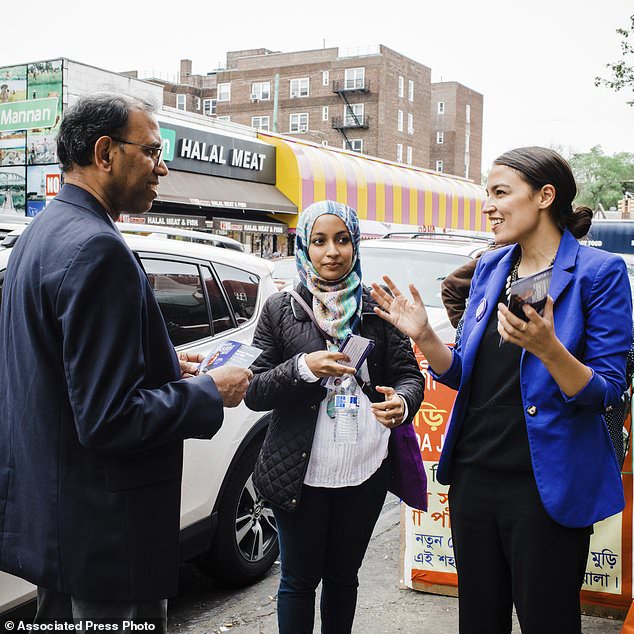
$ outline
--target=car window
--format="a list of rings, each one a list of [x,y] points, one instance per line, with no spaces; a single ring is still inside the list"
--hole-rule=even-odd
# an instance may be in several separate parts
[[[433,307],[442,307],[441,292],[441,283],[443,279],[457,268],[468,262],[471,258],[463,255],[415,250],[366,248],[362,246],[360,250],[361,256],[362,280],[366,284],[373,282],[383,283],[382,276],[387,274],[402,291],[406,291],[410,283],[414,284],[419,291],[426,306]]]
[[[253,317],[256,307],[260,278],[254,274],[228,265],[220,264],[213,264],[221,280],[235,314],[237,323],[241,324],[249,320]]]
[[[166,323],[171,342],[176,346],[211,336],[212,332],[209,311],[198,266],[191,263],[180,262],[158,259],[142,258],[142,262]]]
[[[211,270],[207,267],[201,267],[204,282],[207,292],[211,309],[213,330],[214,334],[220,333],[230,329],[235,326],[230,308],[217,280],[215,279]]]

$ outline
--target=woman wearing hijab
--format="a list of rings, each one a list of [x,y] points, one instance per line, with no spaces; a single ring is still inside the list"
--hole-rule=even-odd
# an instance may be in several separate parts
[[[270,297],[265,305],[252,344],[264,351],[252,367],[254,376],[244,402],[253,410],[273,410],[270,425],[254,473],[254,483],[259,492],[272,504],[279,534],[281,557],[281,579],[278,594],[278,621],[280,634],[301,634],[313,632],[316,587],[322,581],[321,608],[322,633],[329,634],[351,632],[357,598],[358,572],[390,484],[391,466],[388,454],[392,429],[410,424],[423,398],[423,380],[408,338],[376,316],[369,290],[363,287],[359,251],[360,232],[356,212],[346,205],[324,200],[308,207],[299,218],[296,238],[296,261],[300,282],[295,290],[299,297],[283,292]],[[323,387],[321,378],[352,376],[355,371],[340,362],[348,359],[337,349],[348,334],[358,334],[374,341],[374,348],[352,381],[358,396],[357,429],[353,438],[337,439],[338,420],[333,407],[333,391]],[[425,487],[420,452],[416,449],[419,487],[417,507],[425,507]]]
[[[509,245],[483,254],[477,264],[464,317],[463,332],[454,349],[448,348],[434,332],[419,294],[411,285],[412,303],[385,277],[392,294],[375,285],[372,292],[382,317],[412,337],[426,357],[435,379],[458,390],[437,472],[438,482],[450,485],[449,500],[458,579],[460,634],[511,634],[513,603],[523,634],[580,634],[581,624],[579,592],[583,581],[593,524],[624,509],[624,497],[619,466],[602,413],[619,400],[625,387],[626,355],[631,345],[632,303],[626,267],[621,257],[580,244],[574,236],[587,234],[593,212],[587,207],[573,207],[577,187],[570,166],[559,154],[547,148],[527,147],[508,151],[496,159],[488,175],[487,199],[482,212],[488,216],[496,241]],[[552,267],[549,296],[542,314],[525,304],[521,318],[507,308],[512,282]]]

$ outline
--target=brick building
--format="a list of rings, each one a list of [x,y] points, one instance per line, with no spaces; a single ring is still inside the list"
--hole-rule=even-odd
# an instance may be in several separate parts
[[[153,78],[164,86],[164,105],[260,129],[301,137],[317,143],[356,151],[388,160],[436,170],[436,161],[442,160],[442,172],[465,175],[465,167],[457,160],[450,160],[446,155],[434,156],[437,126],[432,94],[431,69],[384,46],[380,45],[362,53],[346,56],[337,47],[286,53],[261,48],[227,52],[226,67],[203,75],[193,75],[191,60],[181,60],[179,76],[172,81]],[[451,83],[457,90],[452,102],[464,109],[472,96],[470,126],[469,177],[480,182],[482,119],[482,96],[456,83]],[[465,125],[456,117],[445,117],[443,131],[447,139],[465,136]],[[454,130],[447,127],[452,122],[460,127]]]
[[[459,175],[479,183],[481,179],[482,162],[481,158],[482,142],[483,95],[456,82],[439,82],[431,84],[431,111],[430,168],[436,171]]]

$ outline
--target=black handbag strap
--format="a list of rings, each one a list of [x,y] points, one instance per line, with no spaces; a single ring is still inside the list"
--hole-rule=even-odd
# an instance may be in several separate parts
[[[299,293],[293,289],[286,291],[298,302],[314,324],[318,330],[328,342],[334,343],[334,340],[332,336],[325,332],[317,322],[314,314],[312,310],[305,300],[301,297]]]

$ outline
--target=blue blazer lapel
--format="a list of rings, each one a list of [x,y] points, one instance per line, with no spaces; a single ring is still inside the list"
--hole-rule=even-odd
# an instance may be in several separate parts
[[[550,286],[549,293],[555,303],[559,297],[573,279],[573,271],[576,261],[577,255],[579,248],[579,243],[569,231],[565,229],[558,249],[553,267],[553,274]]]

